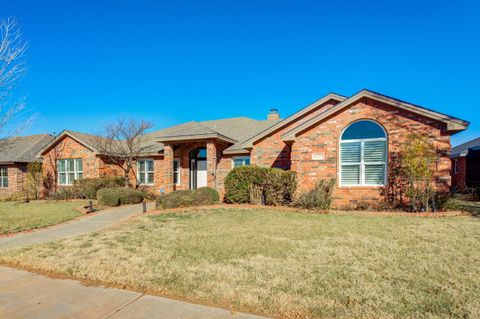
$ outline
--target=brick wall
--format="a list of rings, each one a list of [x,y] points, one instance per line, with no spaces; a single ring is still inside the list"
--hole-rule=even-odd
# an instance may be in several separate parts
[[[24,189],[24,182],[26,177],[27,165],[26,163],[11,163],[13,164],[0,165],[3,167],[7,167],[8,173],[8,188],[0,188],[0,197],[22,192]]]
[[[265,138],[255,143],[251,153],[251,164],[261,166],[282,168],[283,169],[290,169],[291,165],[291,150],[290,145],[285,144],[280,138],[285,132],[290,130],[303,123],[313,117],[337,104],[339,102],[331,100],[320,105],[316,108],[305,114],[292,123],[276,131]]]
[[[292,170],[297,171],[300,191],[313,188],[318,179],[337,178],[337,184],[334,194],[334,205],[338,207],[353,204],[364,201],[378,201],[380,196],[378,187],[340,187],[338,183],[338,151],[340,135],[344,128],[354,121],[362,119],[371,119],[376,121],[384,127],[388,136],[388,155],[390,159],[394,153],[398,153],[401,149],[406,137],[413,132],[429,138],[433,143],[436,149],[438,159],[434,176],[434,182],[439,190],[448,190],[450,183],[450,135],[443,132],[444,124],[371,100],[363,99],[342,112],[324,120],[320,123],[302,133],[292,145]],[[324,160],[312,160],[312,154],[323,154]]]
[[[457,187],[460,189],[464,189],[464,188],[466,184],[466,169],[467,161],[466,157],[457,157],[459,158],[452,159],[452,167],[451,171],[452,181],[452,187]],[[457,171],[455,174],[454,169],[454,161],[457,161]]]

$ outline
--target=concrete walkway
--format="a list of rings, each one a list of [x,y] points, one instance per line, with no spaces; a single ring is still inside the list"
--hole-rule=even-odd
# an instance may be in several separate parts
[[[21,247],[67,237],[74,236],[95,231],[122,221],[142,212],[142,205],[132,205],[132,206],[109,208],[94,215],[69,222],[56,226],[49,227],[45,229],[36,230],[32,232],[22,233],[8,237],[0,238],[0,249]],[[153,208],[154,203],[147,203],[147,209]]]
[[[69,318],[98,319],[160,318],[165,319],[179,319],[208,318],[219,319],[223,318],[242,319],[260,319],[261,317],[247,314],[235,313],[222,309],[178,301],[119,289],[99,287],[87,287],[74,280],[53,279],[40,275],[21,270],[0,266],[0,318],[45,319]]]

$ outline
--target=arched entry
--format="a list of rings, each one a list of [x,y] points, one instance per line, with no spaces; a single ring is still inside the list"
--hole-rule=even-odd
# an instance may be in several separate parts
[[[190,161],[190,189],[194,189],[207,186],[207,155],[205,147],[200,147],[195,149],[191,151],[189,155]]]

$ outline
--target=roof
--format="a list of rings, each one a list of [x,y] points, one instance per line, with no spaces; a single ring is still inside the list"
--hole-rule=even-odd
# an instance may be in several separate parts
[[[13,137],[5,139],[0,140],[0,163],[15,162],[21,162],[23,163],[34,162],[38,160],[37,153],[47,144],[53,139],[53,136],[46,134],[37,134],[39,135],[34,135]]]
[[[281,136],[283,141],[293,141],[298,134],[314,125],[320,121],[344,109],[353,103],[363,98],[368,98],[388,104],[398,108],[402,109],[445,123],[448,131],[454,133],[464,130],[468,127],[469,122],[444,114],[410,103],[368,90],[364,89],[342,102],[310,119],[304,123],[288,131]]]
[[[453,157],[466,156],[470,150],[480,150],[480,137],[459,145],[452,148],[451,157]]]
[[[235,118],[231,118],[198,122],[194,121],[178,125],[158,131],[149,134],[157,139],[157,141],[164,142],[171,141],[200,139],[211,138],[216,138],[234,144],[225,150],[226,153],[237,153],[248,152],[241,146],[242,142],[254,135],[278,123],[281,120],[266,120],[262,121],[253,119],[246,117],[239,117]]]
[[[97,135],[89,134],[68,130],[64,130],[48,143],[41,148],[41,149],[36,151],[41,155],[43,155],[65,136],[69,136],[87,148],[96,153],[100,153],[96,146],[98,145],[98,140],[103,138]],[[144,149],[148,150],[149,154],[156,154],[163,150],[163,144],[157,142],[155,138],[151,134],[145,134],[143,142],[144,144]]]
[[[325,96],[319,99],[314,102],[303,108],[299,111],[284,119],[278,122],[274,125],[270,125],[267,129],[263,130],[257,134],[253,135],[242,143],[242,147],[252,148],[254,143],[266,136],[283,127],[293,122],[302,116],[314,110],[323,104],[329,101],[333,100],[339,102],[346,100],[347,98],[338,94],[330,93]]]

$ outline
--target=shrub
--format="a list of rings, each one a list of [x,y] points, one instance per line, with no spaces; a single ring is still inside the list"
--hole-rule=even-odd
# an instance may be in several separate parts
[[[276,168],[267,168],[255,166],[244,166],[242,167],[234,168],[227,176],[225,180],[225,198],[227,202],[234,203],[247,203],[256,204],[279,205],[285,205],[291,203],[297,185],[295,172],[291,171],[286,171]]]
[[[110,188],[105,188],[98,190],[97,195],[98,204],[102,205],[111,206],[116,206],[130,204],[135,204],[143,202],[144,198],[144,193],[140,192],[133,189],[122,187],[114,187]]]
[[[78,188],[79,194],[83,197],[91,199],[96,199],[97,193],[99,189],[105,188],[120,187],[125,184],[123,177],[104,177],[102,178],[85,178],[74,181],[74,186]]]
[[[38,162],[27,163],[27,172],[25,180],[25,190],[26,198],[32,198],[36,200],[40,198],[41,193],[42,179],[42,163]]]
[[[334,189],[335,183],[335,179],[331,179],[329,180],[319,180],[316,185],[315,188],[307,192],[300,194],[294,203],[294,206],[305,209],[322,210],[327,210],[331,208],[332,198],[332,194]]]
[[[219,200],[219,195],[217,191],[211,188],[207,187],[203,187],[195,190],[185,190],[175,191],[171,193],[158,196],[156,202],[156,207],[160,209],[165,209],[182,207],[186,207],[208,205],[216,204]]]
[[[59,188],[53,196],[53,199],[58,200],[62,200],[77,199],[81,198],[77,188],[75,187],[61,187],[63,188]]]
[[[227,202],[232,203],[250,203],[250,193],[252,185],[261,185],[266,178],[267,173],[265,168],[254,166],[241,166],[243,167],[238,167],[231,170],[225,179],[225,198]]]
[[[200,205],[209,205],[220,202],[219,201],[219,194],[215,189],[208,187],[202,187],[193,191],[193,195]]]
[[[273,168],[269,168],[267,171],[267,178],[263,182],[263,186],[265,197],[265,204],[270,205],[279,206],[283,205],[287,205],[291,203],[297,186],[296,173],[292,171],[284,171],[280,169]]]

